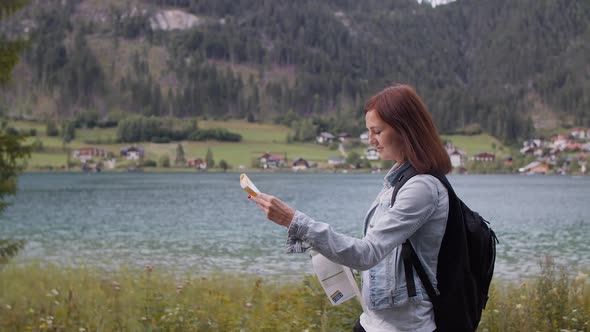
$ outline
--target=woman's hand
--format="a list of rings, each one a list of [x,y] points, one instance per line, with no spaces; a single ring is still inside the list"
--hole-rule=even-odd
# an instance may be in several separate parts
[[[255,197],[249,196],[249,198],[257,204],[265,213],[268,219],[276,223],[276,224],[284,226],[288,228],[290,225],[296,211],[294,210],[282,201],[274,196],[261,193]]]

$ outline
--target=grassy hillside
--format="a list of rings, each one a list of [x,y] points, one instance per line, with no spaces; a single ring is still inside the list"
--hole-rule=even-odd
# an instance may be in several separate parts
[[[186,158],[205,158],[207,149],[211,148],[216,163],[223,159],[235,169],[239,169],[241,165],[247,168],[251,168],[252,162],[266,152],[286,154],[289,161],[301,157],[324,166],[329,157],[341,155],[337,150],[331,150],[324,146],[313,143],[286,143],[286,136],[292,133],[290,128],[284,126],[269,124],[250,123],[243,121],[203,121],[199,121],[199,127],[204,129],[222,127],[241,135],[243,139],[240,143],[211,141],[203,142],[180,142],[183,146]],[[32,136],[27,139],[27,143],[41,142],[43,148],[34,152],[28,163],[27,169],[31,171],[43,169],[58,169],[66,164],[67,157],[61,137],[46,137],[45,123],[26,121],[11,121],[8,125],[22,131],[36,130],[36,136]],[[95,128],[93,129],[77,129],[75,139],[66,146],[71,149],[75,149],[87,146],[97,146],[113,153],[117,156],[121,147],[130,145],[126,143],[116,143],[116,128]],[[501,143],[491,136],[482,134],[475,136],[443,136],[443,139],[448,140],[471,155],[483,151],[493,152],[492,144],[496,144],[496,152],[501,156],[509,151],[503,151]],[[145,147],[146,158],[157,162],[162,156],[168,155],[173,162],[178,142],[160,144],[145,142],[136,145]],[[360,154],[364,153],[364,147],[358,147],[348,151],[354,151]]]
[[[252,161],[266,152],[286,154],[289,160],[300,157],[319,163],[325,163],[328,157],[339,155],[338,151],[333,151],[324,146],[311,143],[300,143],[286,144],[286,138],[291,129],[283,126],[267,124],[254,124],[241,121],[199,121],[199,127],[204,128],[224,127],[243,136],[243,141],[238,143],[213,141],[201,142],[180,142],[183,146],[186,158],[205,158],[207,149],[211,147],[216,163],[223,159],[236,168],[240,166],[251,167]],[[28,170],[33,170],[52,167],[59,168],[66,163],[66,156],[61,138],[57,137],[47,137],[44,124],[39,122],[23,121],[13,121],[8,124],[16,129],[27,131],[34,128],[38,135],[27,138],[27,143],[31,144],[39,140],[43,147],[42,151],[34,152],[28,164]],[[116,130],[112,128],[103,129],[99,128],[76,130],[76,138],[66,146],[75,149],[86,146],[97,146],[118,155],[120,148],[129,144],[115,143],[116,135]],[[147,159],[158,161],[160,157],[167,155],[174,161],[178,142],[159,144],[145,142],[136,145],[145,147]],[[98,141],[105,142],[108,144],[91,144]]]

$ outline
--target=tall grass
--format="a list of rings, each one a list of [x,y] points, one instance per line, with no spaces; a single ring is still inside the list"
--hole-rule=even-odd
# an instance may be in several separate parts
[[[116,272],[105,272],[90,268],[66,268],[35,264],[23,265],[10,264],[0,268],[0,331],[261,331],[349,331],[362,310],[355,299],[334,307],[328,302],[315,277],[308,276],[297,282],[289,281],[264,280],[255,276],[218,274],[201,277],[185,276],[179,277],[149,266],[142,270],[120,270]],[[570,277],[551,264],[547,264],[541,276],[534,280],[517,284],[496,281],[492,290],[492,295],[478,331],[588,331],[590,318],[590,297],[586,284],[586,276],[582,272],[576,277]]]

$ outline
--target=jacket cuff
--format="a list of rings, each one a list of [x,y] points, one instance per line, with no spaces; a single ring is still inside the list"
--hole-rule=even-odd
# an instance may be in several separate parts
[[[304,237],[308,230],[311,219],[307,216],[299,211],[296,211],[289,227],[288,232],[288,236],[286,244],[286,249],[287,253],[303,253],[312,246],[305,241]]]

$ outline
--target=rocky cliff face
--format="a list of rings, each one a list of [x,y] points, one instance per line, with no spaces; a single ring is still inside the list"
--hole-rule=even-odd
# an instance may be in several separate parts
[[[441,5],[443,5],[454,1],[456,0],[416,0],[420,3],[425,2],[429,3],[434,7]]]
[[[185,12],[181,10],[164,10],[156,12],[150,19],[151,28],[154,30],[182,30],[189,29],[202,23],[202,19],[194,15]]]

